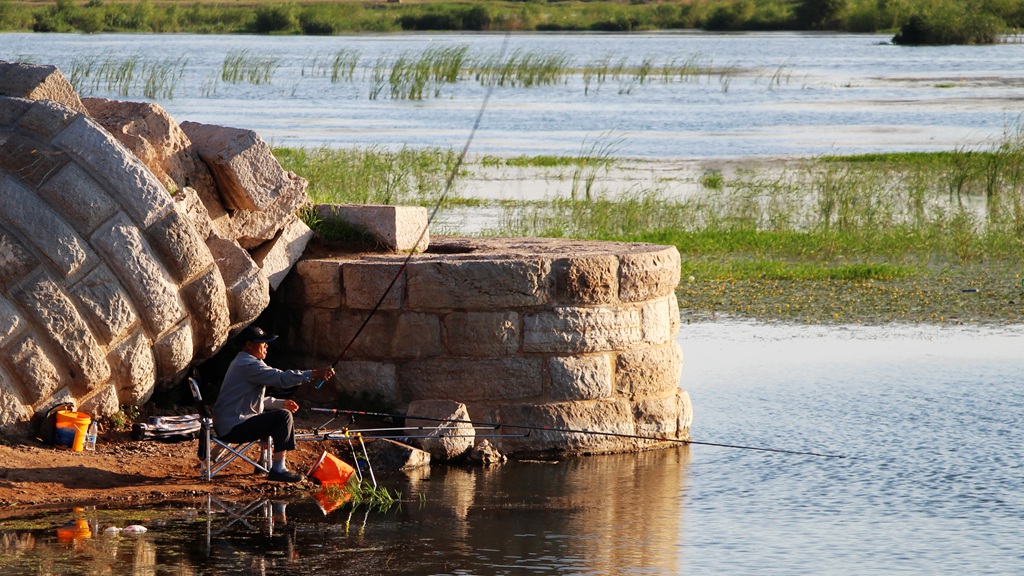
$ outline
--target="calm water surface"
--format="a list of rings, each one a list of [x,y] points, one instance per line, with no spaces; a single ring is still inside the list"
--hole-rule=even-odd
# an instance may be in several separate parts
[[[957,47],[902,47],[890,45],[886,35],[661,33],[655,34],[522,34],[508,37],[504,53],[562,55],[578,70],[603,60],[638,67],[646,58],[656,66],[687,62],[729,72],[683,81],[611,79],[587,90],[581,73],[555,85],[531,88],[498,87],[494,92],[471,152],[482,154],[578,154],[596,143],[613,143],[618,156],[650,159],[709,158],[946,149],[989,142],[1017,123],[1024,94],[1024,44]],[[471,58],[497,57],[507,39],[502,35],[458,34],[327,37],[296,37],[120,34],[116,35],[0,34],[0,58],[57,64],[68,76],[106,61],[138,56],[137,69],[158,62],[182,62],[184,73],[171,83],[175,95],[156,98],[176,119],[250,128],[277,144],[299,146],[463,147],[486,90],[469,75],[441,88],[439,96],[417,101],[389,99],[387,88],[378,100],[370,100],[374,66],[407,55],[415,59],[431,47],[467,46]],[[276,59],[270,84],[226,83],[219,78],[227,55],[244,50],[249,57]],[[352,81],[335,82],[313,70],[344,48],[361,55]],[[77,82],[81,93],[140,100],[145,79],[139,71],[127,97],[85,78]]]
[[[558,463],[519,462],[489,469],[435,468],[430,476],[385,480],[406,497],[401,509],[385,513],[344,507],[326,514],[311,496],[289,500],[283,514],[259,502],[190,503],[191,510],[140,512],[151,529],[145,536],[60,543],[56,526],[75,519],[70,511],[47,529],[3,532],[0,565],[4,574],[378,574],[1020,574],[1024,569],[1019,539],[1024,507],[1024,449],[1020,434],[1024,402],[1019,382],[1024,369],[1024,327],[975,329],[954,327],[818,328],[717,322],[684,326],[680,339],[686,356],[683,380],[695,403],[694,440],[832,453],[850,457],[838,459],[700,446],[637,454],[574,459]],[[84,512],[100,530],[109,523],[98,510]]]

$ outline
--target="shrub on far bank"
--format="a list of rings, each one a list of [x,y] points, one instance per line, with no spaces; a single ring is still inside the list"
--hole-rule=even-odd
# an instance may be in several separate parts
[[[900,28],[899,32],[893,37],[892,43],[902,45],[954,45],[993,44],[997,42],[1005,27],[1003,21],[994,15],[972,11],[968,8],[957,8],[938,12],[917,14],[910,17]]]

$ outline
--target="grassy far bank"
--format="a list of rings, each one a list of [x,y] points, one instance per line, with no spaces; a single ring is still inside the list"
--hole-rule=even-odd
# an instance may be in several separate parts
[[[1016,135],[996,150],[815,158],[784,169],[761,167],[730,176],[707,172],[701,179],[701,192],[680,199],[653,188],[612,197],[603,194],[597,177],[586,195],[538,202],[502,202],[502,222],[488,233],[497,234],[651,242],[675,245],[682,255],[682,280],[678,291],[684,315],[695,319],[722,315],[803,322],[937,322],[1020,323],[1024,313],[1024,146]],[[317,202],[393,202],[434,205],[455,157],[448,151],[280,150],[275,150],[285,167],[311,179],[310,193]],[[562,166],[574,178],[610,159],[580,156],[555,162],[549,157],[505,159],[509,165]],[[484,203],[480,200],[459,198],[457,191],[445,200],[448,206]],[[371,163],[376,184],[361,187],[359,182],[371,182],[362,170]],[[488,156],[479,165],[501,161]]]
[[[179,32],[331,35],[349,33],[419,31],[566,31],[625,32],[654,30],[760,31],[765,30],[821,30],[845,32],[898,32],[895,41],[910,44],[958,44],[991,43],[1024,26],[1024,0],[719,0],[695,2],[537,1],[516,2],[495,0],[376,2],[259,1],[219,2],[160,0],[117,1],[102,0],[35,2],[0,0],[0,31],[75,32]]]

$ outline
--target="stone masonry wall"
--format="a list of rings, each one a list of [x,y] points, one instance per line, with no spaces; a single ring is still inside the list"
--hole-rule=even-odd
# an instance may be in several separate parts
[[[535,239],[458,239],[433,237],[429,253],[415,255],[373,318],[337,367],[338,375],[320,393],[320,400],[370,396],[400,408],[418,400],[451,400],[467,404],[472,420],[678,439],[687,439],[691,416],[688,394],[678,388],[683,356],[675,337],[679,328],[679,312],[674,290],[679,280],[679,254],[673,246]],[[323,249],[309,252],[295,267],[272,304],[285,335],[274,346],[300,365],[326,365],[335,361],[400,269],[406,255],[346,254]],[[657,446],[661,442],[600,435],[533,430],[528,437],[512,437],[526,431],[504,426],[499,431],[511,437],[489,440],[506,454],[573,454],[626,451]]]

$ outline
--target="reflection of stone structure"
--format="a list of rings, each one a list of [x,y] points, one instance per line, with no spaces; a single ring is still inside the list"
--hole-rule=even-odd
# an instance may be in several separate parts
[[[156,105],[79,98],[55,67],[0,63],[0,427],[25,419],[56,401],[72,401],[97,417],[115,413],[121,404],[140,404],[149,398],[157,384],[175,382],[190,365],[217,352],[232,331],[251,322],[265,309],[270,293],[297,258],[311,234],[293,213],[306,199],[303,180],[282,171],[259,138],[247,131],[214,129],[249,143],[249,148],[234,147],[235,169],[263,174],[263,210],[238,209],[229,213],[220,195],[224,171],[211,173],[186,134]],[[236,207],[239,191],[233,188],[231,205]]]
[[[423,400],[453,400],[467,405],[471,419],[543,427],[595,430],[627,435],[687,438],[690,416],[688,395],[679,389],[682,355],[674,338],[679,328],[678,306],[674,291],[679,275],[679,255],[674,247],[639,244],[533,239],[468,239],[434,238],[427,253],[414,256],[377,312],[338,367],[337,392],[353,397],[372,395],[381,401],[400,406]],[[272,305],[290,331],[277,348],[307,366],[333,363],[400,270],[404,254],[355,254],[317,247],[299,261],[282,287],[280,303]],[[533,431],[528,438],[490,439],[505,453],[583,453],[621,451],[656,446],[658,442],[602,435]],[[523,431],[507,428],[502,431],[512,434]]]

